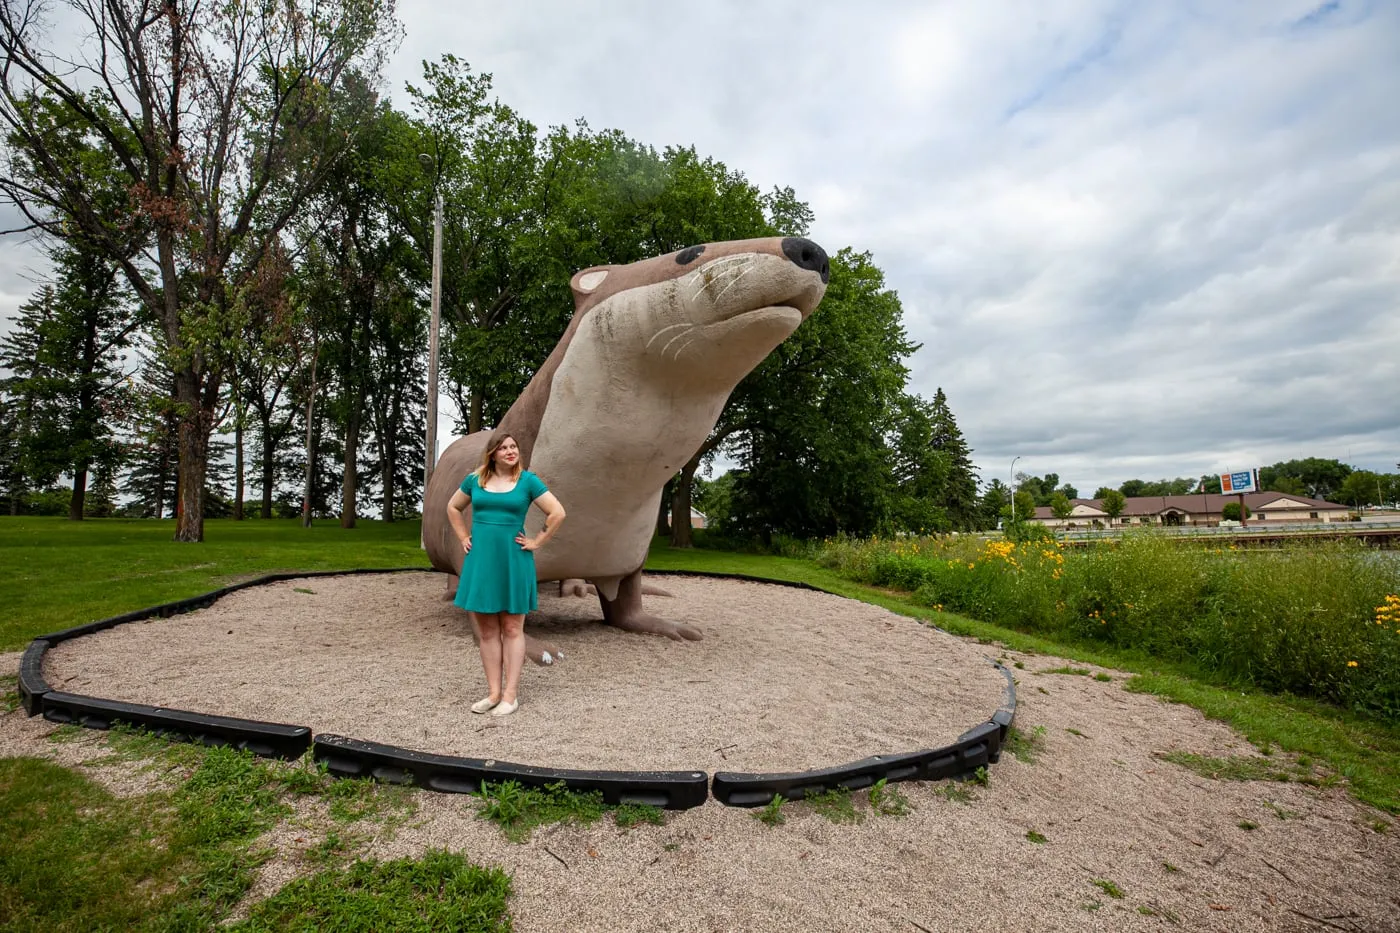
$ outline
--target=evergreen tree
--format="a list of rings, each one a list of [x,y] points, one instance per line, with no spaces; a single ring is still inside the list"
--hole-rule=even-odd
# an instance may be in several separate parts
[[[938,387],[930,409],[933,425],[932,446],[944,459],[947,465],[946,479],[940,494],[940,505],[945,509],[954,530],[976,530],[980,522],[976,472],[971,460],[971,452],[949,406],[943,389]]]

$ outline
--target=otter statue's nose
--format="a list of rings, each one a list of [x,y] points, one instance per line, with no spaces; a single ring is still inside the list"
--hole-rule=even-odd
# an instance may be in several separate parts
[[[820,246],[807,238],[799,237],[786,237],[782,243],[783,252],[792,262],[801,268],[819,273],[823,283],[828,282],[830,272],[828,256]]]

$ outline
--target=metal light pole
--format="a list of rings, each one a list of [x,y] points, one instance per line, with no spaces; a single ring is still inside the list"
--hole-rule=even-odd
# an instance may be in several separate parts
[[[1015,524],[1015,488],[1014,471],[1015,463],[1020,459],[1019,455],[1015,457],[1011,463],[1010,474],[1010,493],[1012,516],[1012,524]]]
[[[434,470],[436,454],[439,336],[442,266],[442,226],[443,204],[442,196],[436,175],[433,182],[434,195],[434,222],[428,371],[427,376],[427,414],[422,512],[426,513],[428,486]],[[433,157],[427,154],[419,154],[419,160],[425,167],[432,168],[435,164]]]

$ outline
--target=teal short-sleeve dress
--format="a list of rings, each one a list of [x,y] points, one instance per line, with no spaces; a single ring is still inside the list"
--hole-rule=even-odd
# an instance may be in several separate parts
[[[475,473],[469,474],[459,488],[470,497],[472,515],[471,548],[464,558],[454,604],[471,612],[523,614],[536,609],[538,604],[534,553],[525,550],[514,540],[523,530],[526,516],[533,501],[548,490],[544,483],[532,472],[524,470],[510,492],[493,492],[480,487]]]

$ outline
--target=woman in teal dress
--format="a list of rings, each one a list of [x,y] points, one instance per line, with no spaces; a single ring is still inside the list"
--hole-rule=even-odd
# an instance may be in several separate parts
[[[479,469],[468,475],[448,504],[448,518],[465,551],[455,604],[468,611],[472,620],[489,689],[488,696],[471,705],[472,712],[500,716],[512,714],[518,707],[518,686],[525,656],[524,615],[537,607],[537,587],[533,552],[550,540],[565,516],[564,509],[536,475],[522,468],[517,442],[509,434],[491,439]],[[524,523],[531,503],[540,508],[546,515],[544,530],[532,539],[524,533]],[[468,532],[463,511],[472,508],[472,533]]]

